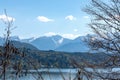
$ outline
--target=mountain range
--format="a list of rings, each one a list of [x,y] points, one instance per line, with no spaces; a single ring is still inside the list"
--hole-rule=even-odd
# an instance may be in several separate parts
[[[10,37],[10,40],[14,41],[13,43],[18,46],[18,44],[20,48],[21,43],[23,47],[24,46],[31,49],[31,48],[35,49],[44,50],[46,51],[47,50],[61,51],[63,52],[88,52],[89,50],[88,46],[87,45],[84,41],[84,38],[87,36],[80,36],[72,40],[73,39],[63,38],[62,36],[58,35],[54,35],[54,36],[47,37],[47,36],[40,37],[35,39],[36,38],[21,39],[17,36],[14,36]],[[0,45],[3,45],[4,41],[4,40],[1,36],[0,38]]]

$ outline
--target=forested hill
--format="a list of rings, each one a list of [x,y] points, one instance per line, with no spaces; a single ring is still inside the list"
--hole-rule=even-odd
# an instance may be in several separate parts
[[[108,56],[105,55],[101,53],[97,54],[99,53],[94,54],[96,53],[79,53],[81,52],[77,53],[73,53],[59,52],[54,51],[50,50],[51,51],[45,51],[35,50],[25,49],[25,51],[24,51],[26,54],[31,56],[33,60],[34,59],[35,59],[39,62],[41,67],[44,68],[57,68],[55,67],[60,68],[72,68],[76,67],[75,63],[80,64],[84,63],[83,62],[82,60],[88,61],[89,62],[96,63],[103,62]]]
[[[15,42],[13,45],[15,45],[22,44],[20,45],[24,46],[24,48],[22,47],[16,46],[18,50],[19,51],[23,51],[20,53],[24,53],[25,54],[23,55],[28,57],[23,57],[25,58],[21,59],[21,62],[23,59],[23,63],[25,59],[28,58],[31,60],[34,60],[40,63],[40,67],[45,68],[56,68],[54,67],[61,68],[71,68],[78,67],[74,64],[78,63],[76,64],[82,64],[84,63],[83,60],[90,62],[95,63],[103,62],[108,56],[105,55],[101,53],[94,53],[76,52],[72,53],[71,51],[71,53],[67,52],[60,52],[51,50],[47,51],[42,51],[37,49],[33,46],[29,47],[31,46],[27,44],[24,44],[29,46],[26,47],[23,45],[24,43]],[[2,51],[4,50],[3,47],[0,47],[1,52]],[[16,57],[16,59],[20,57],[17,56],[14,56],[14,58]],[[14,61],[13,59],[12,61]]]

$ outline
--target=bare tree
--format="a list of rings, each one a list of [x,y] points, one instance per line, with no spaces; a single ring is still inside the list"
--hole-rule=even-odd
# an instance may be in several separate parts
[[[6,32],[4,36],[5,36],[5,42],[3,46],[2,48],[1,46],[0,53],[0,75],[2,80],[12,79],[12,77],[16,80],[18,80],[19,77],[24,74],[27,74],[29,69],[33,69],[37,71],[35,72],[38,72],[39,79],[43,80],[42,76],[41,75],[37,70],[38,70],[39,64],[37,60],[38,59],[36,59],[33,57],[32,56],[29,52],[30,51],[24,48],[21,49],[20,47],[20,49],[15,47],[12,43],[11,39],[10,41],[11,34],[11,30],[12,30],[14,26],[13,25],[13,19],[11,20],[9,20],[6,10],[3,12],[5,12],[6,20],[3,20],[3,21],[5,25],[5,32]]]
[[[88,38],[88,43],[90,46],[92,50],[94,50],[98,51],[98,50],[107,54],[111,54],[110,55],[112,58],[114,62],[113,61],[113,65],[118,66],[119,66],[119,64],[115,63],[119,61],[120,51],[120,0],[107,0],[107,3],[103,2],[100,0],[91,0],[91,6],[87,7],[84,11],[88,13],[88,14],[92,16],[91,23],[89,25],[92,30],[93,30],[96,35],[97,36],[92,36]]]
[[[84,11],[88,13],[88,14],[92,16],[91,23],[89,25],[90,27],[94,32],[97,36],[95,37],[91,37],[91,40],[88,41],[92,41],[91,42],[89,42],[93,44],[91,45],[93,48],[99,50],[97,49],[101,49],[108,54],[109,53],[115,54],[119,54],[120,52],[120,1],[118,0],[108,0],[107,3],[103,2],[99,0],[91,0],[92,4],[91,2],[91,7],[90,5],[88,9],[87,7]]]
[[[115,71],[111,71],[116,67],[120,68],[120,0],[91,0],[91,1],[90,5],[86,6],[85,10],[84,8],[83,10],[91,16],[91,23],[87,25],[92,29],[95,34],[93,37],[93,35],[88,37],[87,38],[86,40],[90,47],[92,52],[94,51],[100,53],[106,53],[104,54],[110,56],[108,57],[107,57],[105,61],[100,63],[94,64],[89,63],[84,60],[84,66],[88,67],[92,69],[93,73],[90,74],[99,77],[101,79],[106,80],[111,80],[113,78],[118,80],[120,77],[118,76],[120,73],[118,73],[118,69],[115,73]],[[96,68],[107,68],[110,74],[103,74],[106,72],[102,71],[101,72]],[[90,73],[91,71],[81,68],[79,68],[86,72]],[[80,67],[81,65],[76,64]]]

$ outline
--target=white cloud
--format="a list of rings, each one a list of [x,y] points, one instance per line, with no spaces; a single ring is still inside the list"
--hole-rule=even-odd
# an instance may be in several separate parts
[[[63,38],[74,39],[80,36],[80,34],[64,34],[51,32],[47,32],[49,33],[45,33],[44,36],[50,37],[55,35],[59,35],[63,37]],[[59,41],[62,42],[62,39]]]
[[[15,21],[15,18],[8,16],[4,15],[0,15],[0,20],[7,21]]]
[[[75,20],[77,19],[73,16],[71,15],[69,15],[64,18],[67,20],[72,20],[70,21]]]
[[[74,32],[77,32],[78,30],[79,29],[74,29]]]
[[[51,22],[55,20],[51,19],[50,19],[44,16],[38,16],[37,19],[41,22]]]
[[[74,35],[76,34],[63,34],[62,37],[70,39],[74,39],[80,36],[79,34]]]
[[[82,18],[89,19],[89,16],[82,16],[84,17]]]
[[[44,36],[50,37],[58,34],[53,32],[47,32],[49,33],[45,33]]]

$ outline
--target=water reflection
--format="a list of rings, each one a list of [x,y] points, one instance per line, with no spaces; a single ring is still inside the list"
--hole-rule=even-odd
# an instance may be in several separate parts
[[[18,77],[20,78],[16,80],[76,80],[75,77],[76,79],[77,69],[41,69],[37,71],[39,71],[39,75],[35,70],[31,70],[30,73],[29,72],[26,76],[24,73],[21,77]]]

